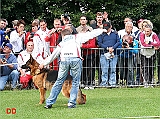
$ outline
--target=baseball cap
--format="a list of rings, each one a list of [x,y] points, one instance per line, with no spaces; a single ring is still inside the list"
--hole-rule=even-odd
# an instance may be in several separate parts
[[[111,23],[109,22],[104,22],[103,24],[103,28],[107,30],[111,27]]]
[[[70,18],[71,17],[67,16],[63,18],[66,19],[70,20]]]
[[[12,51],[12,44],[8,43],[7,43],[3,46],[6,46],[10,48]]]
[[[139,23],[143,21],[143,19],[140,19],[136,22]]]

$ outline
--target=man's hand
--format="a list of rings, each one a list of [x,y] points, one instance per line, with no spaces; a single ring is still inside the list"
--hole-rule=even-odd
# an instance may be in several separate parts
[[[109,47],[108,49],[111,54],[114,50],[113,47]]]
[[[21,76],[25,76],[25,73],[21,68],[20,71]]]
[[[7,61],[4,59],[0,59],[0,63],[3,64],[7,64]]]
[[[154,47],[155,50],[159,50],[159,47]]]
[[[11,31],[10,28],[7,28],[5,32],[6,33],[10,32]]]
[[[57,30],[53,28],[49,34],[50,36]]]
[[[41,63],[39,66],[40,69],[43,69],[44,67],[43,63],[42,65]]]
[[[19,37],[23,35],[25,32],[26,31],[22,31],[18,33]]]

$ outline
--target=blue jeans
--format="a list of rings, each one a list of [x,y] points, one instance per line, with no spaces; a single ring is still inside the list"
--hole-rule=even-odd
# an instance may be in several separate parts
[[[69,104],[76,105],[76,101],[79,88],[80,78],[81,80],[82,64],[82,60],[79,58],[65,58],[65,61],[61,61],[59,67],[58,77],[56,81],[51,90],[50,95],[47,99],[46,101],[46,105],[51,105],[55,103],[58,96],[62,88],[62,86],[67,76],[69,71],[71,71],[71,73],[73,78],[72,83],[72,87],[70,93],[70,98],[68,102]]]
[[[102,73],[102,76],[101,74],[102,81],[100,85],[103,86],[107,86],[107,82],[108,83],[112,86],[115,86],[116,84],[116,67],[117,61],[117,57],[115,54],[114,58],[106,59],[106,57],[102,54],[101,53],[100,61]]]
[[[10,80],[12,81],[12,88],[16,88],[16,85],[19,78],[19,72],[17,70],[13,70],[9,75],[1,76],[0,81],[0,90],[3,90],[5,86],[7,81]]]

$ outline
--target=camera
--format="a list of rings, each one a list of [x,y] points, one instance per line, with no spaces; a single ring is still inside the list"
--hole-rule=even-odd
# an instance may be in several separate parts
[[[124,41],[122,44],[123,49],[124,48],[128,48],[126,47],[129,45],[127,41]]]
[[[57,31],[57,32],[61,32],[62,30],[62,28],[58,28]]]
[[[70,16],[68,14],[64,14],[64,18],[68,18]]]
[[[30,33],[31,37],[32,39],[35,33],[33,32]]]
[[[4,58],[1,60],[4,62],[8,61]]]
[[[126,38],[122,43],[122,47],[125,48],[127,48],[127,46],[132,47],[133,47],[133,37],[131,36],[129,36],[127,40]]]

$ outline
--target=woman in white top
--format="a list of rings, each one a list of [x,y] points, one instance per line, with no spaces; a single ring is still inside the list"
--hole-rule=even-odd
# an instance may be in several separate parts
[[[25,22],[21,19],[17,22],[17,29],[11,32],[10,37],[10,43],[11,43],[13,47],[13,51],[14,53],[18,53],[24,49],[24,45],[25,33],[24,29],[25,25]]]

